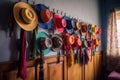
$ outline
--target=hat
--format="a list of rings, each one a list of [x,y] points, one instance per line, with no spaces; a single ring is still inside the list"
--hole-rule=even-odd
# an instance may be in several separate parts
[[[86,23],[81,22],[80,24],[81,26],[81,32],[82,36],[86,36],[88,31],[87,27],[88,27]]]
[[[35,11],[34,10],[30,5],[24,2],[18,2],[14,5],[13,9],[13,13],[15,20],[19,26],[23,29],[27,31],[31,31],[31,30],[35,29],[38,23],[38,18]]]
[[[92,24],[92,35],[96,35],[97,30],[96,25]]]
[[[51,39],[53,44],[52,45],[52,49],[53,51],[57,51],[62,47],[63,43],[62,37],[58,34],[53,34],[55,35],[52,35]]]
[[[78,38],[78,36],[75,37],[74,47],[78,47],[82,45],[82,41]]]
[[[54,14],[54,22],[56,31],[61,32],[63,32],[65,27],[66,27],[67,23],[66,25],[66,20],[63,18],[61,18],[63,17],[58,14]]]
[[[66,16],[64,16],[65,21],[66,19],[67,24],[65,28],[66,32],[70,34],[72,34],[74,31],[75,25],[74,21],[70,18]]]
[[[75,24],[75,31],[76,31],[80,30],[81,26],[80,28],[80,23],[76,21]]]
[[[35,5],[35,10],[38,16],[38,26],[44,29],[50,29],[52,27],[53,21],[53,13],[47,8],[49,7],[47,7],[43,4],[39,4]]]
[[[101,28],[99,26],[98,29],[96,33],[99,35],[100,33],[101,35]]]
[[[40,53],[40,50],[42,50],[44,54],[45,55],[49,53],[50,51],[51,45],[52,47],[52,42],[49,35],[47,33],[43,32],[39,32],[36,36],[36,48],[38,53]]]
[[[66,39],[67,45],[70,45],[74,44],[75,40],[74,36],[72,35],[66,34]]]

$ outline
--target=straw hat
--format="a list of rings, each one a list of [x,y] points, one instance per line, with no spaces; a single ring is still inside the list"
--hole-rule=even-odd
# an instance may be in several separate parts
[[[24,2],[19,2],[15,4],[13,8],[13,12],[15,20],[19,26],[23,29],[27,31],[30,31],[34,29],[34,27],[35,29],[38,23],[38,18],[35,11],[34,10],[30,5]]]

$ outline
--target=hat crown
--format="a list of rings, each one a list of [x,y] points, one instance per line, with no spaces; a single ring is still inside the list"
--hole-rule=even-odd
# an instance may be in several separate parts
[[[24,21],[28,24],[33,23],[31,22],[35,19],[34,12],[33,11],[27,8],[22,8],[21,11],[21,16]]]
[[[41,20],[45,23],[49,22],[52,18],[53,17],[52,12],[48,9],[43,9],[45,10],[41,10],[40,13]]]

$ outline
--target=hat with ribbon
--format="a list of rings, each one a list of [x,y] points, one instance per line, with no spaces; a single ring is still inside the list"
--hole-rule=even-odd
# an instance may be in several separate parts
[[[85,23],[82,22],[80,23],[81,27],[81,34],[82,36],[86,36],[88,32],[88,25]]]
[[[35,29],[38,23],[38,18],[36,13],[32,7],[33,6],[31,6],[28,4],[24,2],[18,2],[14,5],[13,9],[13,13],[16,23],[23,29],[27,31],[31,31],[31,30]]]
[[[78,47],[82,45],[82,41],[77,37],[79,36],[75,36],[75,41],[73,45],[74,47]]]
[[[74,27],[75,31],[76,31],[80,30],[81,26],[80,28],[80,21],[79,23],[76,19],[75,22],[75,29]]]
[[[50,29],[52,27],[53,21],[53,13],[47,8],[49,7],[47,7],[43,4],[39,4],[35,5],[35,10],[38,16],[38,26],[44,29]]]
[[[52,49],[53,51],[57,51],[60,50],[61,46],[62,48],[63,42],[62,37],[58,34],[54,34],[54,36],[53,34],[51,38],[52,42]]]
[[[65,21],[66,19],[67,24],[65,28],[66,32],[70,34],[72,34],[74,31],[75,25],[74,20],[73,20],[70,18],[66,16],[64,16]]]
[[[67,45],[73,45],[75,41],[75,39],[73,35],[66,34],[66,41]]]
[[[92,35],[95,36],[97,32],[98,29],[96,25],[92,24]]]
[[[67,23],[66,25],[66,21],[63,17],[62,19],[62,15],[61,17],[60,15],[55,13],[54,16],[54,23],[56,31],[61,32],[63,32],[65,27],[66,27]]]
[[[99,35],[100,33],[101,35],[101,28],[99,26],[98,29],[96,33]]]
[[[39,32],[36,36],[36,48],[38,53],[40,53],[41,50],[45,56],[47,54],[50,52],[52,45],[52,40],[51,40],[49,35],[47,33],[43,32]]]

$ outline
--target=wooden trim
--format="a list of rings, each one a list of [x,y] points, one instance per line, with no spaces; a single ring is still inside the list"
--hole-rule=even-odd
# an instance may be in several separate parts
[[[18,61],[7,61],[5,62],[0,62],[0,72],[11,70],[16,70],[18,67]],[[37,65],[39,62],[39,58],[37,59],[31,60],[27,60],[27,67],[31,67]],[[53,60],[56,61],[57,61],[57,56],[52,56],[48,57],[45,57],[45,61],[46,59],[48,63],[49,61],[49,63],[53,61]],[[63,59],[63,55],[61,55],[60,60],[63,61],[64,57]]]

